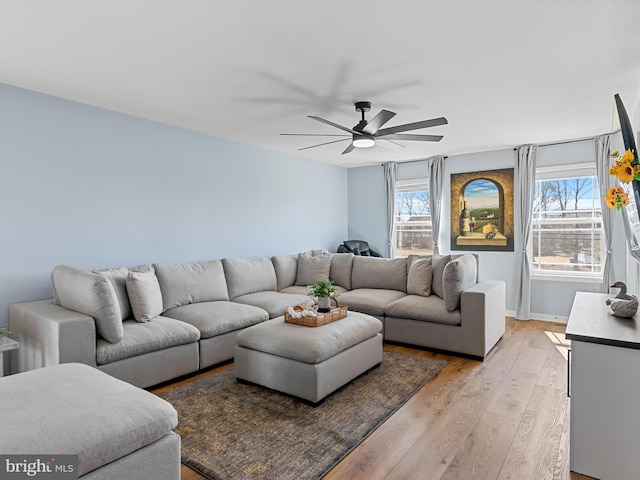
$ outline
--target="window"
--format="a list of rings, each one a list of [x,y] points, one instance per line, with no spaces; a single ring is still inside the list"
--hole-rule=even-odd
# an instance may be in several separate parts
[[[595,170],[595,166],[566,166],[559,168],[537,168],[532,224],[533,244],[533,274],[581,277],[601,277],[602,241],[601,207]]]
[[[432,254],[433,250],[432,231],[429,198],[429,183],[427,178],[409,180],[400,180],[396,182],[395,229],[395,257],[404,257],[410,254]]]

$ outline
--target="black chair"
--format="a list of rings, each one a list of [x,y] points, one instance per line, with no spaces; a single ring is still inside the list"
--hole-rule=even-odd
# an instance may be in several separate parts
[[[347,240],[340,245],[337,250],[338,253],[345,253],[350,252],[356,255],[369,256],[378,257],[382,257],[382,255],[369,247],[368,241],[356,240]]]

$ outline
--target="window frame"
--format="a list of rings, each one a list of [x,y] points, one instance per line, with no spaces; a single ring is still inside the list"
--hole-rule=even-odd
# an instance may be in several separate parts
[[[595,225],[599,222],[600,246],[600,272],[584,272],[553,270],[536,270],[534,246],[534,236],[536,232],[536,215],[532,204],[532,214],[529,236],[528,252],[530,256],[531,272],[529,277],[533,280],[551,280],[564,282],[587,283],[598,283],[602,281],[603,275],[603,262],[605,251],[603,238],[604,234],[602,227],[602,214],[596,217],[593,213],[590,218],[579,219],[592,223],[591,231],[598,229]],[[570,179],[581,177],[592,177],[598,182],[595,162],[580,163],[551,166],[536,167],[535,182],[543,180]],[[596,184],[595,193],[593,197],[594,205],[592,212],[598,211],[602,213],[602,205],[599,199],[599,193],[598,184]],[[599,208],[595,208],[596,203]],[[534,187],[534,196],[536,190]]]
[[[427,192],[427,205],[429,209],[429,221],[421,222],[413,222],[414,225],[425,224],[431,227],[430,234],[432,236],[432,232],[433,226],[431,218],[430,205],[430,181],[429,177],[420,177],[416,178],[396,180],[395,185],[395,196],[399,193],[425,191]],[[394,198],[394,258],[404,258],[411,253],[404,255],[398,255],[398,240],[398,224],[397,220],[401,216],[397,210],[397,198]],[[432,254],[433,250],[432,251],[428,254]]]

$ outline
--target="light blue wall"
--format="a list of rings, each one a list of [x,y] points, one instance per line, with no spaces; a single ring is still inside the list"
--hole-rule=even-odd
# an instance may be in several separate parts
[[[50,297],[49,274],[57,263],[96,268],[155,262],[188,262],[230,257],[254,257],[293,253],[312,248],[325,248],[334,251],[347,235],[347,170],[136,118],[0,84],[0,217],[3,227],[0,236],[0,325],[6,323],[9,303]],[[313,190],[321,184],[320,194]]]
[[[379,165],[350,169],[348,174],[349,196],[349,237],[368,240],[375,248],[385,252],[386,238],[386,207],[383,168]],[[445,160],[443,194],[442,230],[439,242],[443,253],[449,252],[449,234],[447,230],[450,223],[450,174],[456,173],[506,168],[513,168],[517,179],[517,152],[512,149],[452,156]],[[497,279],[506,281],[507,310],[514,313],[516,302],[516,288],[522,249],[522,237],[519,230],[521,223],[519,213],[521,193],[515,183],[515,243],[514,252],[480,252],[480,276],[484,279]],[[568,317],[575,291],[596,291],[596,285],[592,283],[542,280],[534,280],[532,286],[531,313],[538,318],[550,319]],[[538,153],[538,165],[543,166],[590,162],[595,161],[595,149],[591,141],[540,147]],[[615,217],[613,248],[614,254],[613,270],[615,278],[625,279],[625,246],[622,220],[619,215]],[[424,177],[426,172],[426,161],[398,165],[398,178]]]

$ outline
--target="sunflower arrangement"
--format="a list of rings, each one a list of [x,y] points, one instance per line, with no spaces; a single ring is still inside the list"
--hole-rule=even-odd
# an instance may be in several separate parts
[[[609,189],[607,196],[605,198],[606,203],[609,208],[620,210],[629,204],[629,198],[623,187],[614,187]]]
[[[614,175],[622,183],[628,184],[634,180],[640,181],[640,163],[633,150],[629,149],[622,153],[615,151],[610,155],[613,161],[613,164],[608,173]],[[605,198],[606,203],[609,208],[620,210],[628,205],[629,201],[628,195],[623,187],[618,187],[610,188]]]
[[[610,174],[615,176],[623,183],[628,183],[634,180],[640,181],[640,164],[633,150],[627,150],[622,154],[617,150],[610,155],[614,162],[609,171]]]

